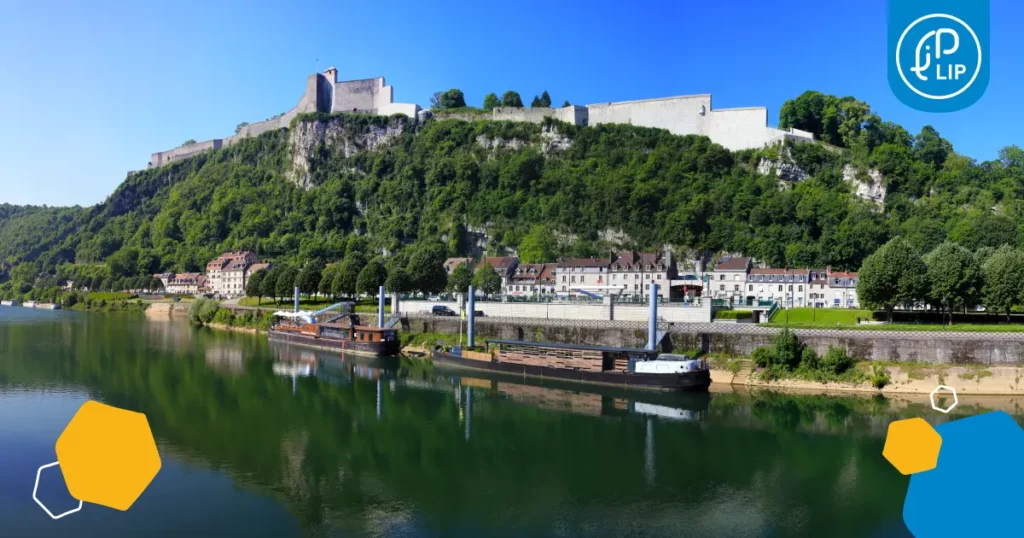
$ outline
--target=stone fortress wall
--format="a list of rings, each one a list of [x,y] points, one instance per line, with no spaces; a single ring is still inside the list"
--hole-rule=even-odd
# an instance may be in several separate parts
[[[292,119],[300,113],[317,112],[355,112],[385,115],[404,114],[412,118],[418,118],[421,109],[417,104],[393,103],[393,87],[386,85],[383,77],[349,81],[338,81],[336,68],[330,67],[322,74],[308,75],[304,94],[295,107],[284,113],[264,121],[246,125],[235,135],[222,139],[215,139],[182,146],[166,151],[152,154],[148,167],[157,167],[213,149],[228,147],[242,139],[256,136],[269,131],[288,128]]]
[[[784,130],[768,127],[768,113],[765,107],[713,109],[711,105],[711,94],[705,94],[596,104],[558,108],[494,108],[489,119],[498,120],[540,122],[549,117],[576,125],[625,124],[666,129],[674,134],[683,135],[692,134],[708,136],[711,140],[732,151],[764,147],[788,138],[801,141],[810,141],[814,139],[811,133],[795,129]],[[464,114],[458,118],[468,118]]]
[[[761,107],[714,109],[710,94],[682,96],[553,108],[521,108],[497,107],[488,115],[438,114],[438,118],[485,119],[540,123],[547,117],[580,126],[616,123],[666,129],[676,135],[703,135],[730,150],[757,149],[788,139],[800,141],[814,141],[812,133],[795,129],[784,130],[768,126],[767,108]],[[271,130],[288,128],[292,119],[301,112],[355,112],[384,115],[403,114],[415,119],[423,119],[425,113],[417,104],[393,102],[393,86],[386,85],[383,77],[348,81],[338,81],[336,68],[330,67],[322,74],[309,75],[304,93],[296,106],[287,112],[264,121],[245,126],[235,136],[201,142],[152,154],[148,167],[157,167],[213,149],[227,147],[244,138],[257,136]]]

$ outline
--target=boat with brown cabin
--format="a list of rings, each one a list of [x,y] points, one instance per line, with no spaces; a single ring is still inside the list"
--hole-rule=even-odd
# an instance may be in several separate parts
[[[379,357],[398,355],[400,346],[397,329],[386,327],[373,327],[361,324],[358,314],[348,313],[336,316],[325,322],[318,322],[313,314],[302,312],[275,312],[278,322],[268,330],[268,340],[273,341],[286,342],[331,351],[341,351]]]

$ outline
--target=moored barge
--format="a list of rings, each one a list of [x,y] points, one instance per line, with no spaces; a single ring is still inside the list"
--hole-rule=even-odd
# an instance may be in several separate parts
[[[398,355],[400,348],[397,329],[371,327],[360,324],[358,315],[352,314],[340,317],[339,321],[319,323],[306,313],[279,312],[274,314],[279,318],[278,322],[268,330],[268,340],[286,342],[329,351],[341,351],[379,357]]]
[[[528,377],[547,378],[603,385],[677,391],[707,391],[711,381],[708,365],[705,360],[694,360],[682,355],[659,354],[656,350],[504,340],[490,340],[486,352],[439,348],[432,351],[432,360],[439,365],[475,370],[500,372]]]

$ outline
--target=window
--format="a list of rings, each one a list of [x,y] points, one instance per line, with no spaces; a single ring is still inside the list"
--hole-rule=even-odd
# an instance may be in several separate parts
[[[778,286],[778,291],[781,292],[783,291],[783,286],[781,285]]]
[[[749,292],[753,292],[753,285],[749,285],[748,290]]]
[[[580,277],[580,281],[582,284],[585,280],[585,277],[586,276],[582,275]]]
[[[634,284],[634,290],[639,290],[639,286],[638,284]]]
[[[725,286],[724,285],[720,285],[720,291],[724,291],[725,290]]]
[[[660,274],[659,273],[656,277],[657,280],[659,280],[663,279],[663,276]]]
[[[719,279],[721,280],[725,280],[725,275],[723,274],[718,276],[720,277]]]
[[[791,292],[793,291],[793,286],[791,285],[788,286],[788,291]]]
[[[617,280],[617,274],[613,274],[613,280]]]
[[[798,292],[803,292],[803,287],[804,286],[800,285],[798,287]]]
[[[573,283],[577,282],[576,281],[576,277],[574,276],[572,276],[571,281]]]
[[[563,275],[562,277],[562,281],[563,283],[567,281],[567,276]],[[563,289],[564,291],[564,287],[563,285]]]
[[[650,284],[646,284],[645,287],[646,290],[650,290]]]
[[[734,285],[734,291],[738,292],[739,290],[740,292],[740,285],[736,284],[738,285]]]
[[[639,274],[634,274],[634,279],[637,280],[641,277],[640,276]]]
[[[649,274],[645,274],[645,279],[649,280],[651,279],[651,275],[648,273]]]

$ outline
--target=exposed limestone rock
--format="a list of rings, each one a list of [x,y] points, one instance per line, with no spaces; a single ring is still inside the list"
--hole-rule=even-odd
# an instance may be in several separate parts
[[[881,172],[872,169],[867,171],[861,170],[847,163],[843,170],[843,179],[853,187],[854,193],[859,197],[874,202],[880,206],[884,204],[886,194],[886,190]]]
[[[480,135],[475,138],[477,144],[482,147],[489,149],[493,149],[506,148],[514,150],[518,150],[527,146],[528,142],[516,138],[510,139],[491,138],[485,135]]]
[[[766,158],[762,158],[758,165],[758,173],[765,175],[775,174],[780,179],[786,181],[802,181],[807,178],[808,174],[801,168],[793,162],[787,162],[783,161],[779,162],[770,160]]]
[[[407,124],[400,120],[392,120],[380,125],[360,125],[359,129],[347,129],[344,116],[338,116],[322,121],[310,121],[298,122],[290,133],[290,141],[292,152],[292,167],[290,179],[301,186],[310,187],[309,162],[319,144],[325,144],[339,149],[344,157],[348,158],[362,151],[372,151],[394,140],[404,132]]]

